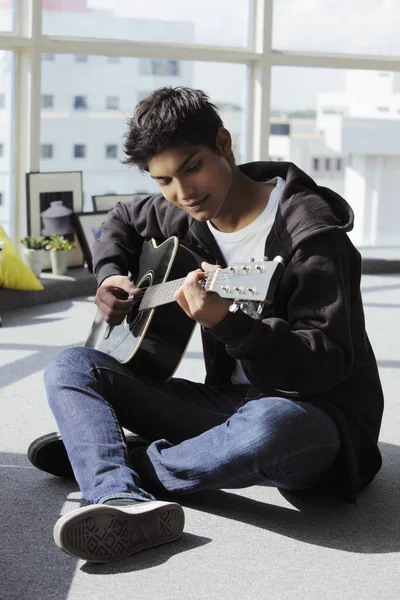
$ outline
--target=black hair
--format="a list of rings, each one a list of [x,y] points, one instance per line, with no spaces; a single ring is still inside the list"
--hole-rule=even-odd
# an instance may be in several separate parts
[[[134,114],[129,120],[129,129],[124,138],[123,146],[126,157],[122,162],[126,164],[138,166],[142,171],[148,170],[147,166],[150,159],[164,151],[181,147],[185,145],[201,145],[216,150],[216,141],[218,129],[223,127],[223,123],[215,105],[211,103],[210,99],[203,91],[185,87],[164,87],[155,91],[136,105]]]

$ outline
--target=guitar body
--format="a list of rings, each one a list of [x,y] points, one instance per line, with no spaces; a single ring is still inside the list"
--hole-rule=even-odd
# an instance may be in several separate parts
[[[85,346],[94,348],[112,356],[124,364],[131,362],[135,372],[163,381],[172,377],[180,362],[193,333],[196,323],[185,314],[175,301],[152,309],[140,311],[134,308],[121,325],[112,327],[103,321],[100,312],[97,313]],[[171,237],[159,245],[153,240],[144,243],[139,263],[138,275],[134,279],[138,288],[145,288],[184,277],[199,266],[199,261],[189,250],[179,245],[177,237]]]

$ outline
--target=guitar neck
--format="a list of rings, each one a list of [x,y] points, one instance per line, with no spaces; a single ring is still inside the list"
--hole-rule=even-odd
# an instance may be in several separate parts
[[[139,311],[151,309],[169,303],[174,302],[174,295],[184,282],[185,278],[175,280],[159,284],[155,284],[148,288],[147,287],[139,307]]]
[[[218,267],[214,270],[208,272],[200,282],[205,292],[214,292],[223,298],[234,300],[250,300],[264,302],[267,296],[272,277],[279,264],[281,268],[281,262],[275,261],[234,265],[224,269]],[[145,289],[138,310],[142,311],[155,308],[159,306],[174,302],[174,295],[183,284],[186,278],[181,278],[172,281],[151,285]]]

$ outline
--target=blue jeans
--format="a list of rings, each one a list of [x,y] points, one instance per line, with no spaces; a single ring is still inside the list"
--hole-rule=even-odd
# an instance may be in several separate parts
[[[90,348],[77,347],[64,350],[46,370],[45,380],[49,403],[56,420],[83,496],[91,503],[101,503],[114,498],[155,499],[143,482],[154,482],[157,488],[173,494],[189,493],[207,489],[238,488],[261,484],[271,485],[286,489],[300,489],[317,484],[336,459],[340,446],[339,432],[331,417],[311,403],[276,397],[266,397],[251,401],[244,399],[248,387],[239,385],[211,386],[176,378],[162,384],[135,373],[106,354]],[[128,464],[126,447],[121,427],[145,437],[153,443],[137,452],[138,462],[134,471]]]

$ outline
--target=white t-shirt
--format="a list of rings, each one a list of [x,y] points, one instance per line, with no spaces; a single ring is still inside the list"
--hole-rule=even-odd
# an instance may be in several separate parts
[[[209,220],[207,224],[219,247],[225,259],[227,264],[240,263],[246,262],[253,256],[257,262],[262,260],[265,254],[265,242],[274,222],[279,202],[283,192],[286,182],[280,176],[264,183],[270,184],[275,183],[275,186],[270,195],[269,201],[263,211],[253,222],[241,229],[233,232],[222,232],[217,230]],[[246,384],[250,383],[244,372],[240,362],[236,360],[236,366],[231,378],[233,383],[238,384]]]

